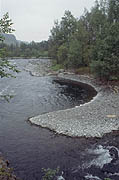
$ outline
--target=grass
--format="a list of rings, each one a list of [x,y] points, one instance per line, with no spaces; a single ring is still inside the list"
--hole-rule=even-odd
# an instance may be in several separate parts
[[[82,75],[87,74],[91,74],[90,69],[89,67],[81,67],[77,69],[76,68],[75,73],[78,74]]]
[[[53,64],[51,67],[51,68],[53,71],[57,71],[64,68],[63,67],[61,64]]]

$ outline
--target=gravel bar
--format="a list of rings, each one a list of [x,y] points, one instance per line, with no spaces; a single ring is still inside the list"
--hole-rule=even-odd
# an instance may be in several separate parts
[[[62,110],[53,112],[51,112],[34,117],[30,118],[29,121],[33,124],[55,131],[56,133],[65,135],[73,137],[79,137],[83,136],[88,137],[101,137],[105,134],[111,132],[115,130],[119,130],[119,96],[118,87],[110,88],[110,87],[99,84],[96,80],[88,76],[78,75],[65,73],[61,73],[60,72],[59,77],[69,80],[73,80],[79,82],[86,83],[94,87],[98,93],[97,94],[91,101],[87,103],[71,109]]]

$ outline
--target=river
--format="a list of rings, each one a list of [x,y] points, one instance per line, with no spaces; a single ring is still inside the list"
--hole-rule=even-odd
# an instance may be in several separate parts
[[[4,78],[0,79],[0,90],[1,94],[8,93],[13,95],[13,97],[9,103],[3,99],[0,102],[0,150],[5,158],[10,161],[10,166],[14,168],[15,174],[23,180],[41,180],[42,174],[42,168],[50,168],[55,169],[58,167],[60,168],[60,172],[65,179],[70,180],[76,179],[77,180],[90,179],[92,180],[97,178],[98,180],[105,177],[112,177],[106,174],[105,175],[105,170],[102,171],[103,165],[107,163],[111,163],[112,159],[113,159],[110,154],[110,149],[114,148],[118,153],[118,131],[116,134],[116,139],[114,134],[106,135],[103,139],[89,138],[73,138],[62,136],[43,128],[32,125],[28,122],[28,118],[41,114],[62,109],[65,109],[74,107],[89,101],[93,97],[95,93],[91,95],[87,89],[83,89],[78,85],[66,84],[58,83],[55,77],[51,77],[47,76],[39,77],[31,76],[29,72],[24,70],[30,62],[36,60],[24,59],[18,59],[16,60],[10,60],[15,64],[21,72],[16,74],[16,78]],[[113,172],[113,177],[115,180],[119,176]],[[115,138],[115,143],[113,142],[113,138]],[[41,61],[46,61],[44,60],[38,60]]]

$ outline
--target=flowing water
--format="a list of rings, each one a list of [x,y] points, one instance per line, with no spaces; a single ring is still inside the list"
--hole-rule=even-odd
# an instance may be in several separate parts
[[[112,137],[105,137],[105,139],[98,139],[92,138],[88,139],[84,138],[71,138],[59,135],[56,134],[46,129],[32,125],[27,121],[29,117],[32,117],[41,114],[62,109],[71,108],[87,102],[92,99],[96,92],[88,88],[82,88],[81,84],[79,84],[68,82],[64,82],[62,83],[59,79],[47,76],[43,77],[37,77],[31,76],[29,72],[25,71],[24,67],[26,67],[31,60],[18,59],[16,60],[12,60],[12,63],[16,64],[21,71],[21,72],[16,75],[16,78],[6,78],[0,79],[0,92],[2,95],[8,93],[14,96],[9,103],[3,99],[0,102],[0,150],[3,154],[4,157],[10,161],[10,166],[14,168],[15,174],[23,180],[42,180],[42,168],[47,168],[56,169],[58,166],[60,169],[59,180],[63,176],[66,180],[100,179],[104,179],[104,177],[108,177],[119,178],[118,174],[119,170],[106,174],[109,167],[105,166],[105,164],[110,164],[114,159],[117,167],[118,167],[118,143],[119,137],[117,132],[116,136],[110,135]],[[115,167],[111,168],[115,170]],[[115,141],[112,139],[115,138]]]

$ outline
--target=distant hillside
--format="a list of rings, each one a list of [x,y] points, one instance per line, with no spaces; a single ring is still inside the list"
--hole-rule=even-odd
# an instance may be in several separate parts
[[[21,41],[16,39],[15,35],[11,34],[2,34],[4,37],[5,38],[4,43],[8,45],[12,45],[10,44],[16,45],[20,45],[22,43],[28,44],[28,42]]]
[[[8,45],[12,45],[10,44],[16,45],[20,43],[16,40],[16,39],[15,35],[11,34],[2,34],[4,37],[5,38],[4,43]]]

